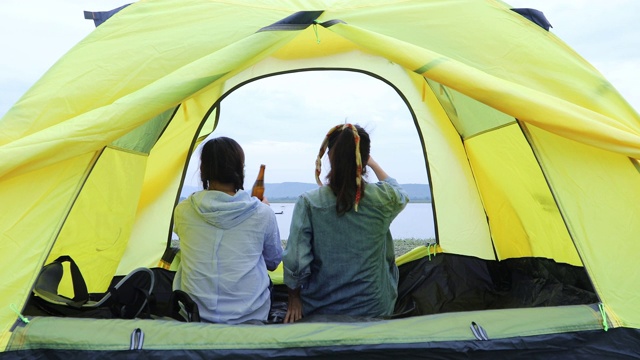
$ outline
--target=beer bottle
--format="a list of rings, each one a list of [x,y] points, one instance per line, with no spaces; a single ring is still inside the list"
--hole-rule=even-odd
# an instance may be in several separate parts
[[[264,189],[264,181],[265,165],[261,163],[259,173],[255,182],[253,186],[251,195],[256,197],[260,200],[262,201],[263,199],[265,187]]]

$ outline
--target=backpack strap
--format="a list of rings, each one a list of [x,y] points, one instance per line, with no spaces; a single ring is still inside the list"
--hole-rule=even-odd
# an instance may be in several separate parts
[[[89,296],[86,284],[78,266],[72,258],[68,255],[64,255],[59,257],[51,263],[43,267],[38,276],[33,292],[39,297],[50,303],[67,305],[75,308],[79,308],[89,300]],[[63,263],[69,261],[73,288],[74,297],[70,299],[62,295],[58,294],[58,288],[63,276]]]
[[[146,316],[150,318],[149,302],[150,302],[155,280],[154,274],[149,268],[139,268],[134,270],[122,279],[110,289],[110,297],[109,301],[111,309],[114,315],[119,318],[132,319],[142,314],[143,310],[147,310]]]
[[[171,296],[169,313],[171,317],[177,320],[185,322],[199,322],[201,321],[199,313],[199,309],[197,303],[191,298],[189,294],[181,290],[174,290]]]

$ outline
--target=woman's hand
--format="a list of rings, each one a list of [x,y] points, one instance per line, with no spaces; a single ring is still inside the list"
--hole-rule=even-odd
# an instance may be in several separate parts
[[[302,302],[300,296],[300,287],[294,290],[290,289],[288,291],[289,296],[288,297],[288,306],[286,315],[283,322],[286,323],[292,323],[302,319]]]
[[[367,166],[369,166],[374,172],[379,181],[383,181],[389,177],[389,176],[380,166],[373,158],[374,157],[370,156],[367,162]]]
[[[262,198],[261,202],[267,205],[270,205],[266,196],[263,196],[263,200]]]

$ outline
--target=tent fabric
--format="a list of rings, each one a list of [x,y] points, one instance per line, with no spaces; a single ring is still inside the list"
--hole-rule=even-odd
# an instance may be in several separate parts
[[[400,278],[398,288],[398,297],[394,314],[417,315],[440,314],[459,311],[549,306],[560,306],[598,303],[598,299],[583,268],[554,262],[548,259],[534,258],[514,258],[502,261],[490,261],[446,253],[430,257],[425,257],[399,266]]]
[[[46,355],[50,357],[70,356],[75,358],[116,356],[120,358],[149,356],[155,358],[178,357],[279,358],[311,357],[316,358],[387,358],[391,356],[403,358],[440,358],[444,359],[512,357],[561,359],[574,356],[582,358],[637,358],[640,333],[637,329],[619,328],[602,331],[597,312],[588,306],[572,306],[564,308],[513,309],[506,312],[498,311],[468,312],[440,316],[418,317],[397,320],[343,324],[339,327],[331,323],[302,323],[295,325],[247,325],[231,326],[149,320],[102,320],[58,318],[36,318],[26,326],[15,329],[7,354],[26,358]],[[142,350],[130,351],[131,332],[140,328],[144,335]],[[489,337],[489,341],[478,341],[469,327],[472,322],[482,325]],[[69,329],[68,332],[55,332],[59,328]],[[389,338],[392,333],[399,336]],[[237,339],[244,339],[240,345]]]
[[[491,339],[503,339],[524,335],[556,334],[568,331],[602,331],[602,320],[597,310],[585,305],[577,306],[459,312],[426,317],[412,317],[403,319],[367,322],[343,323],[341,327],[328,322],[270,325],[248,325],[230,326],[214,324],[151,320],[89,319],[42,317],[34,318],[30,323],[16,328],[8,350],[27,350],[40,347],[44,341],[59,350],[70,349],[93,350],[127,350],[132,329],[141,328],[145,334],[144,349],[162,349],[167,350],[176,348],[199,349],[233,349],[237,347],[240,338],[244,349],[268,349],[347,345],[358,346],[381,344],[405,344],[431,342],[470,341],[478,344],[470,328],[472,322],[479,324],[484,328]],[[62,333],[54,329],[66,329]]]
[[[507,338],[499,340],[485,341],[416,342],[400,347],[396,344],[382,343],[370,345],[347,345],[280,348],[250,349],[203,349],[183,348],[167,349],[111,350],[46,349],[16,350],[8,352],[8,356],[20,356],[27,359],[50,358],[109,358],[128,359],[151,358],[224,358],[241,359],[274,358],[355,359],[385,359],[389,358],[412,359],[485,359],[489,360],[498,358],[553,359],[562,360],[573,357],[581,359],[635,359],[640,351],[637,345],[638,329],[619,328],[603,334],[599,331],[565,332],[557,334]],[[609,344],[615,344],[616,350],[612,353]]]
[[[114,275],[122,275],[140,266],[155,267],[170,242],[172,210],[178,200],[189,156],[218,123],[221,100],[238,87],[266,76],[303,71],[354,71],[374,76],[395,89],[410,109],[424,154],[431,189],[439,252],[495,261],[541,257],[585,270],[612,328],[640,329],[640,289],[632,256],[639,253],[640,177],[640,117],[595,68],[555,36],[496,0],[438,0],[270,1],[151,0],[133,3],[117,12],[61,58],[0,120],[0,198],[5,210],[0,218],[0,256],[8,274],[0,286],[0,346],[8,343],[17,318],[15,311],[24,307],[40,268],[61,255],[71,255],[82,269],[90,292],[104,292]],[[391,322],[369,325],[382,329],[376,341],[408,344]],[[528,324],[508,336],[554,334],[551,326],[533,330]],[[401,324],[422,331],[433,318],[427,315]],[[72,326],[60,319],[35,319],[32,329],[50,321],[62,326]],[[320,332],[343,334],[345,327],[328,325]],[[352,343],[370,346],[366,333]],[[458,313],[432,315],[452,320]],[[301,331],[299,339],[315,336]],[[528,312],[519,308],[514,317]]]

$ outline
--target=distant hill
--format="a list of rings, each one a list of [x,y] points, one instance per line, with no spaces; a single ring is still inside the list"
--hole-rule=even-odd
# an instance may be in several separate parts
[[[294,202],[300,194],[318,187],[318,185],[311,183],[289,182],[285,182],[283,183],[269,183],[265,184],[265,194],[270,202]],[[408,193],[409,197],[412,202],[431,202],[431,196],[430,189],[428,184],[401,184],[404,190]],[[186,197],[193,192],[201,190],[201,187],[185,186],[182,191],[181,197]]]
[[[317,184],[310,183],[288,182],[280,183],[265,184],[265,194],[270,202],[295,202],[299,195],[307,191],[312,190],[318,188]]]
[[[430,188],[429,184],[400,184],[403,188],[408,194],[411,201],[416,202],[431,202],[431,195]]]

